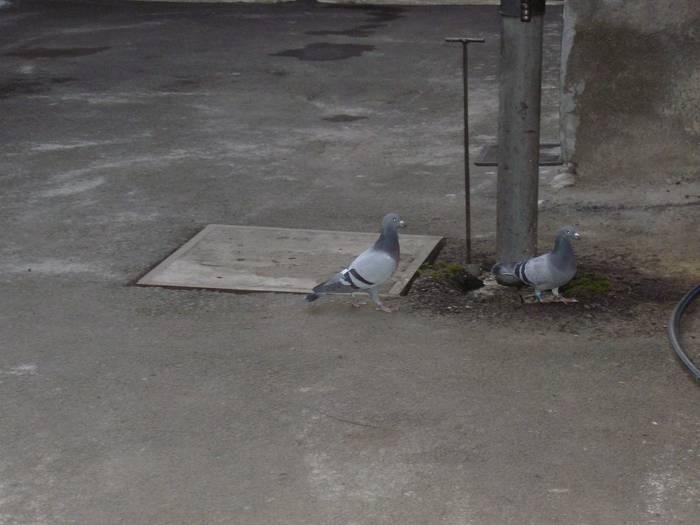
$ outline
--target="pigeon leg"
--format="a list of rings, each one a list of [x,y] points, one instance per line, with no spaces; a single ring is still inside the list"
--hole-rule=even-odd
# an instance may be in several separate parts
[[[351,306],[355,308],[360,308],[368,303],[366,303],[366,302],[353,299]]]
[[[547,297],[547,299],[544,295],[544,291],[542,290],[535,290],[535,295],[537,299],[538,303],[542,303],[542,304],[546,303],[550,303],[554,301],[555,300],[552,296],[552,298]]]
[[[372,288],[367,291],[371,300],[377,305],[378,309],[382,310],[383,312],[390,313],[392,312],[392,309],[383,304],[379,296],[378,292],[376,288]]]
[[[556,301],[561,302],[565,304],[575,303],[579,302],[574,298],[567,298],[559,294],[559,288],[556,288],[552,290],[552,292]]]

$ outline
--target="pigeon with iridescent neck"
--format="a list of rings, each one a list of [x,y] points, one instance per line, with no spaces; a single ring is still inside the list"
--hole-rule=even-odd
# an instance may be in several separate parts
[[[311,302],[324,295],[360,292],[366,292],[379,309],[386,312],[392,312],[390,308],[383,304],[379,296],[379,289],[394,273],[399,263],[400,253],[398,234],[398,228],[405,228],[405,223],[397,213],[389,213],[383,219],[380,235],[374,245],[363,252],[346,268],[326,281],[313,288],[313,292],[306,296],[306,301]]]
[[[566,303],[577,302],[572,298],[565,298],[559,294],[559,288],[564,286],[573,279],[576,273],[576,260],[571,240],[580,239],[580,234],[571,226],[560,229],[557,233],[553,250],[546,254],[515,263],[498,263],[493,267],[492,272],[498,283],[507,286],[519,286],[526,285],[534,288],[538,302],[543,302],[543,292],[551,289],[555,300]]]

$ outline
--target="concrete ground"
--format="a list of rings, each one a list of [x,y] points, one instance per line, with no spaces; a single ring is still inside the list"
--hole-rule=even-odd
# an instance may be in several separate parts
[[[553,324],[537,306],[515,320],[441,314],[411,307],[411,297],[394,302],[402,310],[389,315],[336,300],[308,309],[298,295],[232,294],[133,287],[133,281],[208,223],[374,231],[384,211],[400,211],[414,232],[459,237],[462,232],[460,50],[442,42],[443,36],[484,35],[488,44],[473,48],[473,147],[493,141],[497,109],[496,72],[498,19],[492,7],[356,8],[294,4],[261,7],[116,3],[71,4],[15,1],[0,8],[1,214],[0,273],[0,524],[364,524],[646,524],[695,523],[700,509],[699,391],[672,356],[662,328],[673,302],[667,297],[629,308],[628,316],[564,314]],[[556,169],[542,170],[541,240],[545,247],[558,224],[575,221],[588,238],[576,246],[584,259],[631,265],[664,288],[672,279],[690,285],[698,278],[697,181],[675,177],[670,166],[665,184],[641,188],[630,173],[613,172],[607,185],[552,188]],[[474,170],[475,248],[484,261],[494,255],[495,169]],[[556,140],[559,9],[549,10],[546,33],[543,139]]]

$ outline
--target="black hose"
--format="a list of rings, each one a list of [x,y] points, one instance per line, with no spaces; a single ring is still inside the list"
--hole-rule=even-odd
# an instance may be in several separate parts
[[[700,293],[700,285],[698,285],[684,296],[677,305],[672,313],[670,322],[668,328],[668,335],[673,349],[681,361],[688,369],[690,373],[694,376],[695,380],[700,381],[700,370],[684,351],[680,343],[680,327],[681,319],[687,307]]]

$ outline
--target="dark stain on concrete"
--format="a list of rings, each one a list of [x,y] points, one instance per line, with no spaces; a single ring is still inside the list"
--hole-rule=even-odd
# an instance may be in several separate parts
[[[171,86],[176,88],[187,87],[191,87],[200,84],[200,79],[193,77],[182,77],[177,79],[171,83]]]
[[[359,116],[344,114],[339,114],[331,116],[322,118],[325,121],[337,123],[343,123],[366,119],[366,116]]]
[[[159,92],[167,92],[187,90],[199,85],[201,83],[201,79],[197,77],[183,76],[176,76],[172,81],[164,83],[159,85],[155,90]]]
[[[27,59],[48,58],[78,57],[92,55],[110,49],[109,45],[99,47],[69,48],[47,48],[41,47],[27,48],[23,48],[4,54],[7,56],[14,56]]]
[[[352,37],[365,38],[373,34],[376,28],[384,27],[384,24],[367,24],[365,25],[361,25],[350,29],[340,30],[322,30],[308,31],[304,34],[318,36],[347,36]]]
[[[402,18],[405,11],[405,8],[394,6],[368,6],[367,12],[375,21],[388,22]]]
[[[379,24],[365,24],[357,26],[355,29],[362,31],[368,31],[381,28],[386,27],[386,24],[382,24],[378,23]]]
[[[15,96],[41,94],[48,92],[51,88],[51,85],[59,85],[77,81],[79,80],[74,77],[67,77],[58,76],[47,78],[37,78],[30,80],[26,78],[11,78],[0,84],[0,99],[5,99]]]
[[[358,10],[367,14],[370,18],[367,24],[362,24],[352,28],[335,30],[320,30],[308,31],[304,34],[318,36],[344,36],[360,38],[365,38],[373,34],[375,29],[381,28],[386,26],[386,22],[392,21],[402,17],[404,9],[396,6],[379,6],[357,5],[332,5],[324,8],[329,9]]]
[[[352,44],[312,43],[302,48],[282,51],[278,53],[271,54],[271,56],[292,57],[304,61],[322,61],[341,60],[360,56],[365,52],[373,50],[375,46]]]
[[[371,21],[384,22],[392,21],[402,17],[405,10],[405,8],[395,6],[375,5],[330,5],[325,8],[328,9],[356,10],[364,12],[371,17]]]
[[[53,84],[61,84],[78,81],[78,79],[74,77],[52,77],[49,81]]]
[[[43,83],[38,81],[31,81],[23,79],[9,79],[9,80],[0,84],[0,99],[6,99],[15,96],[36,94],[45,92],[47,89]]]

